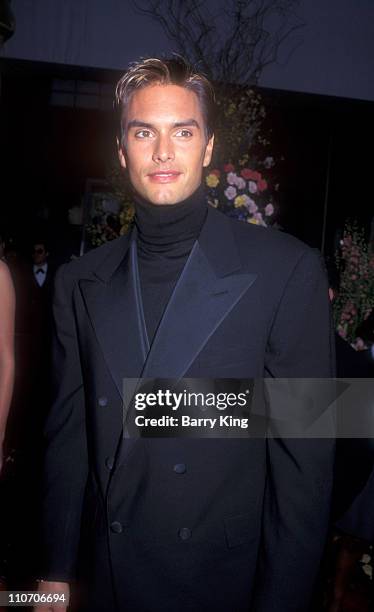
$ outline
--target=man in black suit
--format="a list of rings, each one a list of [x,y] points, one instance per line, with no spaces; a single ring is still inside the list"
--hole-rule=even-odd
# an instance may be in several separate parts
[[[77,610],[141,612],[248,612],[304,612],[308,609],[324,546],[329,517],[334,445],[331,440],[247,439],[123,438],[122,433],[123,378],[193,378],[332,377],[334,370],[327,283],[318,254],[301,242],[277,231],[238,222],[207,206],[201,185],[203,170],[210,163],[214,139],[212,119],[214,96],[210,83],[181,60],[148,59],[132,66],[117,84],[116,97],[120,115],[119,158],[133,186],[136,209],[135,228],[128,234],[59,269],[54,302],[56,329],[54,360],[57,382],[54,402],[48,419],[44,515],[45,566],[40,590],[69,592],[70,583]]]
[[[34,239],[32,250],[32,265],[29,269],[29,281],[27,291],[27,305],[29,317],[29,321],[31,348],[31,365],[33,381],[33,426],[40,431],[40,424],[44,423],[50,397],[50,373],[51,365],[50,361],[52,326],[53,322],[52,313],[52,301],[55,272],[55,266],[50,261],[49,248],[45,239]]]
[[[53,284],[55,272],[54,268],[49,261],[49,251],[45,241],[42,240],[34,242],[32,250],[32,279],[30,279],[29,297],[29,301],[32,323],[32,332],[36,349],[45,352],[45,347],[49,345],[49,339],[51,331],[51,305],[53,289]],[[44,354],[41,359],[45,359]]]
[[[44,419],[49,397],[50,365],[50,350],[52,327],[52,298],[54,278],[54,267],[48,262],[49,254],[45,238],[38,237],[32,244],[30,261],[24,259],[19,256],[11,258],[9,264],[16,292],[15,342],[16,368],[16,382],[12,403],[11,420],[9,430],[14,433],[16,447],[22,438],[29,446],[30,441],[35,445],[35,433],[41,431],[41,425]],[[31,436],[30,427],[34,432]]]

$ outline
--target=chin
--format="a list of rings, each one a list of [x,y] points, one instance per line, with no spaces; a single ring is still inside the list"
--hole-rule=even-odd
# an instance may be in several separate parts
[[[182,201],[185,197],[183,194],[177,193],[173,190],[169,189],[160,190],[159,191],[147,194],[147,199],[152,203],[156,205],[172,205]]]

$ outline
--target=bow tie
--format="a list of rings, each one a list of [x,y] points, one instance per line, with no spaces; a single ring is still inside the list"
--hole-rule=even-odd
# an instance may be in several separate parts
[[[41,274],[45,274],[45,270],[41,268],[40,268],[36,270],[36,274],[43,273]]]

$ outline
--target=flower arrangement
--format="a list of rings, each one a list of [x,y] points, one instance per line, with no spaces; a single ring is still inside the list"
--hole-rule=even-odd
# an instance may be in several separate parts
[[[347,222],[344,229],[340,247],[335,257],[338,270],[340,274],[340,284],[339,293],[334,304],[334,316],[337,330],[340,335],[358,349],[366,348],[364,344],[357,336],[356,330],[361,322],[367,318],[374,305],[374,254],[365,238],[364,230],[358,226],[356,222]]]
[[[214,151],[214,161],[220,167],[228,160],[242,160],[244,164],[249,160],[249,152],[252,160],[256,149],[262,150],[270,145],[270,141],[263,127],[267,114],[264,102],[260,93],[253,87],[236,86],[232,84],[221,84],[216,89],[217,112]]]
[[[267,113],[262,96],[256,88],[236,86],[229,84],[222,84],[217,91],[217,100],[218,112],[213,167],[205,178],[208,202],[226,214],[237,219],[266,227],[270,225],[277,226],[276,220],[278,183],[274,176],[276,165],[275,156],[269,149],[271,142],[271,128],[264,125]]]
[[[228,215],[247,222],[265,227],[274,223],[275,214],[275,202],[269,184],[269,180],[264,177],[263,173],[246,166],[241,167],[230,164],[224,164],[222,171],[216,168],[210,171],[205,180],[208,190],[207,196],[209,204],[220,209]],[[267,157],[262,164],[265,169],[270,169],[274,164],[273,157]],[[273,189],[277,190],[278,186]]]
[[[104,192],[94,193],[90,194],[90,200],[88,210],[89,219],[85,226],[85,229],[90,247],[96,247],[127,233],[132,224],[135,210],[129,185],[121,169],[117,160],[107,173],[107,187]]]

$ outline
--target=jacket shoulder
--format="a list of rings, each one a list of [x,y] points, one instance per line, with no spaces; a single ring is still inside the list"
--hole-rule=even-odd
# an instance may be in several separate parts
[[[107,262],[121,260],[126,250],[129,239],[129,234],[122,236],[95,248],[82,256],[67,263],[63,264],[58,268],[56,276],[57,281],[63,276],[66,281],[74,282],[76,280],[83,278],[90,278],[96,270]]]
[[[241,259],[243,263],[261,259],[264,261],[271,260],[275,268],[279,265],[292,265],[304,257],[314,259],[322,259],[319,250],[311,247],[299,239],[281,230],[268,227],[259,226],[230,218],[228,220],[235,237],[235,241],[239,251]]]

